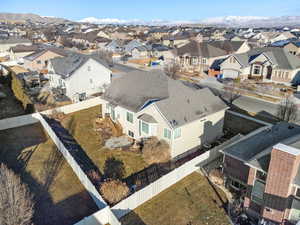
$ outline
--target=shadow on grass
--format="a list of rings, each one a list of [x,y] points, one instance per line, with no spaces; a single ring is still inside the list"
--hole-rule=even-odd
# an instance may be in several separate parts
[[[133,211],[132,211],[127,214],[128,215],[123,216],[120,220],[122,224],[123,225],[146,225],[146,223],[141,219],[139,215],[138,215]]]
[[[65,162],[60,152],[53,146],[47,154],[49,154],[45,161],[39,157],[35,160],[43,160],[44,162],[40,163],[37,170],[41,171],[38,178],[33,177],[32,173],[27,171],[32,156],[44,150],[40,145],[47,141],[47,137],[43,131],[39,124],[37,125],[31,125],[3,131],[0,131],[0,139],[2,142],[0,148],[0,162],[5,164],[17,174],[21,177],[22,182],[27,185],[35,203],[33,221],[34,225],[49,225],[64,224],[69,225],[73,224],[82,218],[91,214],[98,209],[86,191],[67,198],[61,202],[55,203],[49,191],[50,188],[57,175]],[[68,190],[62,190],[66,192],[66,196],[68,196]],[[79,208],[78,203],[83,203]]]

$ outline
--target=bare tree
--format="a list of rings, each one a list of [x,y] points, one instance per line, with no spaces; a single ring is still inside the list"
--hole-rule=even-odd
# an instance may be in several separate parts
[[[27,225],[31,224],[31,220],[33,216],[34,211],[33,209],[34,205],[32,200],[32,196],[29,193],[27,186],[21,183],[21,179],[11,170],[7,168],[3,163],[0,166],[0,225]]]
[[[99,50],[97,51],[97,55],[107,63],[107,64],[112,66],[113,64],[113,57],[112,59],[113,53],[111,51]]]
[[[296,121],[297,117],[297,112],[298,110],[296,105],[293,100],[289,97],[287,97],[279,104],[277,112],[277,116],[281,121],[292,122]]]
[[[65,37],[64,37],[60,39],[62,40],[60,41],[63,46],[68,48],[72,48],[74,45],[72,41],[70,41],[72,40]]]
[[[173,79],[177,79],[178,77],[178,73],[180,70],[180,65],[174,62],[174,63],[169,64],[164,67],[164,71],[166,75]]]
[[[235,82],[232,82],[224,86],[224,89],[225,91],[222,97],[231,105],[232,104],[234,100],[238,99],[241,95],[239,87],[237,86]]]

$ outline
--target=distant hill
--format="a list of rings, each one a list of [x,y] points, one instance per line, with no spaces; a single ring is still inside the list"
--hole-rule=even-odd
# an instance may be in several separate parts
[[[62,18],[50,17],[46,17],[40,16],[36,14],[26,13],[0,13],[0,21],[5,21],[14,23],[15,22],[23,23],[28,22],[48,23],[60,23],[69,22],[71,21]]]
[[[212,25],[228,26],[233,27],[270,27],[291,26],[300,26],[300,16],[292,16],[270,17],[265,17],[243,16],[228,16],[226,17],[218,17],[205,19],[199,22],[203,23],[201,24]]]
[[[140,20],[137,19],[133,20],[122,20],[115,18],[99,18],[91,17],[85,18],[79,21],[84,23],[103,24],[134,25],[205,25],[214,26],[237,27],[272,27],[295,26],[300,26],[300,16],[293,16],[271,17],[244,16],[227,16],[225,17],[217,17],[209,18],[201,20],[183,21],[154,20],[150,21]]]

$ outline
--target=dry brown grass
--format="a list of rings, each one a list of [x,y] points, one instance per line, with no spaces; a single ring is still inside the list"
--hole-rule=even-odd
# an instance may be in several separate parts
[[[170,149],[169,145],[166,141],[162,140],[158,140],[156,137],[152,137],[147,140],[146,140],[142,149],[142,152],[144,160],[150,165],[156,163],[164,163],[169,161],[170,159]]]
[[[101,184],[100,191],[103,197],[111,204],[112,204],[116,203],[128,196],[129,192],[129,189],[127,185],[118,180],[117,180],[110,179],[105,182]]]
[[[230,224],[226,216],[225,210],[222,208],[223,203],[227,201],[225,193],[219,189],[210,185],[205,177],[196,172],[195,172],[180,181],[143,204],[125,216],[121,218],[122,225],[185,225],[189,224],[198,225],[228,225]]]

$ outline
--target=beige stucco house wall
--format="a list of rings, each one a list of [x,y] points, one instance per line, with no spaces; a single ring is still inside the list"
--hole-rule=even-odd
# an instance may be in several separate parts
[[[145,108],[137,113],[135,113],[120,106],[117,106],[114,108],[115,120],[119,122],[122,126],[124,134],[129,135],[129,131],[134,133],[134,138],[139,139],[145,137],[155,136],[159,139],[163,139],[169,143],[171,151],[171,157],[174,159],[184,156],[186,154],[196,150],[205,143],[210,143],[223,134],[223,121],[226,109],[220,111],[197,120],[189,123],[177,128],[180,129],[181,136],[177,138],[174,137],[175,128],[173,129],[163,115],[159,110],[155,103],[154,103],[149,106]],[[156,121],[156,123],[149,123],[149,133],[147,134],[140,132],[140,121],[139,117],[144,114],[147,114],[152,116]],[[104,100],[105,103],[102,106],[102,112],[111,114],[111,107],[109,103]],[[164,130],[167,129],[171,132],[171,139],[164,137]],[[127,121],[127,114],[128,112],[133,114],[133,123]]]
[[[62,56],[58,54],[48,50],[49,51],[47,51],[38,57],[33,60],[24,59],[24,67],[32,71],[39,71],[47,68],[47,65],[50,59],[57,57],[62,57]]]

